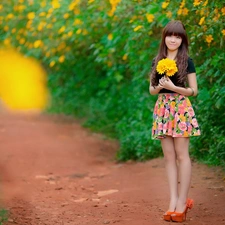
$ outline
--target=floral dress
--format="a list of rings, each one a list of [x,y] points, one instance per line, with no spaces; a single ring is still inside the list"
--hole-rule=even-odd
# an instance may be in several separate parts
[[[189,98],[183,95],[175,93],[163,93],[158,95],[158,99],[155,105],[153,115],[152,138],[157,139],[163,138],[166,136],[178,137],[182,137],[199,136],[200,132],[199,126],[192,106]]]

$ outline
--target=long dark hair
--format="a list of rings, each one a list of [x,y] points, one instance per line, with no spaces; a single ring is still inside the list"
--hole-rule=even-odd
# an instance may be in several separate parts
[[[188,39],[185,28],[181,21],[178,21],[174,20],[176,21],[171,21],[167,24],[163,30],[162,35],[161,43],[159,48],[158,55],[155,57],[153,66],[151,74],[151,82],[153,86],[157,86],[158,82],[156,68],[158,61],[162,59],[167,57],[167,47],[165,43],[165,40],[166,36],[175,35],[175,36],[179,36],[182,38],[182,42],[178,50],[177,56],[176,57],[176,61],[178,69],[177,76],[177,84],[178,86],[183,84],[186,80],[188,61],[188,48],[189,42],[188,44]]]

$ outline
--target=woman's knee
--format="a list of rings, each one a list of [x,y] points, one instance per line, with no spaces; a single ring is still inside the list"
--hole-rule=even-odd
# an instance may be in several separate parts
[[[164,150],[164,160],[167,162],[176,162],[176,155],[174,151],[169,151],[165,152]]]
[[[177,154],[177,158],[178,162],[183,162],[190,161],[190,157],[189,154],[185,153],[183,154]]]

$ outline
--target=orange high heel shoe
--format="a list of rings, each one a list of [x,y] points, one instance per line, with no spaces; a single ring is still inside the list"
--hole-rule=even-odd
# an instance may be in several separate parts
[[[175,212],[168,211],[163,215],[163,219],[166,221],[169,221],[170,223],[171,219],[171,215],[175,213]]]
[[[194,201],[191,199],[187,199],[186,203],[186,207],[184,211],[185,212],[179,213],[180,212],[175,212],[171,214],[171,220],[174,222],[184,222],[186,219],[186,215],[189,208],[189,210],[193,207]]]

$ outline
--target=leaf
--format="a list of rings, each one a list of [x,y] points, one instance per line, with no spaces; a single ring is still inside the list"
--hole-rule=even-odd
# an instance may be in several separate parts
[[[216,101],[215,106],[217,109],[221,108],[222,105],[224,108],[224,99],[222,98],[220,98]]]
[[[115,76],[116,81],[119,82],[122,80],[123,80],[124,77],[119,73],[116,73]]]

